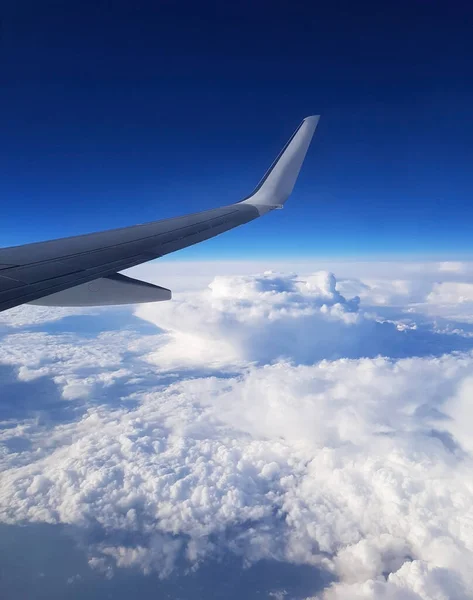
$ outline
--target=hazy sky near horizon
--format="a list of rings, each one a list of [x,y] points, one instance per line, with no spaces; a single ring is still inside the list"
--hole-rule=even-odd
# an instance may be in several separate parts
[[[471,77],[473,7],[463,2],[332,3],[246,2],[231,3],[187,2],[35,2],[20,0],[2,8],[2,65],[0,183],[2,210],[0,245],[10,245],[155,220],[237,201],[252,189],[302,118],[318,112],[322,117],[294,195],[286,210],[183,253],[183,259],[242,258],[270,255],[307,256],[471,256],[471,222],[473,123],[473,81]]]

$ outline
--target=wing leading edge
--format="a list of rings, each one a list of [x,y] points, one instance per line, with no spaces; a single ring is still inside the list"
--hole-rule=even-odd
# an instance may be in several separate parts
[[[319,116],[305,118],[291,137],[252,194],[240,202],[223,207],[184,216],[119,229],[0,249],[0,311],[25,303],[61,306],[74,306],[116,304],[165,300],[171,298],[171,291],[117,274],[117,272],[211,238],[240,225],[247,223],[275,208],[281,208],[292,191],[317,124]]]

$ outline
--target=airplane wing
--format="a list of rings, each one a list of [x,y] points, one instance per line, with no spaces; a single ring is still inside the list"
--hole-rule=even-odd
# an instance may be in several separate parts
[[[303,120],[253,192],[245,199],[234,204],[185,216],[152,222],[140,225],[101,232],[0,249],[0,311],[25,303],[55,306],[91,306],[167,300],[171,298],[170,290],[121,275],[119,271],[162,256],[213,237],[233,228],[249,222],[275,208],[281,208],[291,193],[318,122],[319,116],[311,116]]]

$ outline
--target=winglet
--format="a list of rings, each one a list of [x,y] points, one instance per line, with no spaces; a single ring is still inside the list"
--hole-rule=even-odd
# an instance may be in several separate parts
[[[265,211],[282,207],[292,192],[304,159],[319,120],[319,114],[305,118],[288,141],[262,179],[252,193],[241,202],[253,205]]]

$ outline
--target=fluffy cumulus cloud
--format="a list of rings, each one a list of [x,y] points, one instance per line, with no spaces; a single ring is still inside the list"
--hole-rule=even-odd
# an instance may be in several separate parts
[[[28,305],[24,305],[0,313],[0,328],[8,327],[11,328],[20,328],[25,326],[38,325],[50,322],[58,321],[65,318],[65,317],[93,312],[94,309],[71,308],[59,307],[48,307]]]
[[[283,358],[296,362],[309,363],[324,359],[367,357],[386,355],[399,358],[414,355],[440,354],[456,349],[468,349],[472,346],[468,331],[456,329],[457,336],[453,338],[446,324],[421,318],[429,312],[420,310],[424,305],[433,306],[426,301],[434,284],[427,288],[417,277],[413,282],[389,281],[385,283],[383,301],[379,302],[380,281],[367,283],[345,279],[340,286],[332,273],[324,271],[303,276],[269,272],[255,276],[218,276],[203,290],[176,294],[174,302],[163,305],[143,305],[135,311],[138,316],[166,330],[166,342],[147,358],[161,367],[175,368],[186,364],[220,368],[225,365],[255,362],[262,364]],[[408,292],[416,287],[424,289],[424,303],[411,302],[398,306],[400,288]],[[383,304],[384,313],[380,312],[378,304]],[[364,304],[359,301],[364,292]],[[389,298],[390,306],[386,307]]]
[[[338,292],[334,275],[324,271],[301,279],[296,275],[285,275],[267,272],[258,276],[216,277],[206,289],[191,293],[177,294],[174,302],[164,306],[144,305],[136,310],[138,316],[164,328],[167,332],[167,343],[149,358],[160,365],[178,366],[184,363],[219,366],[246,361],[255,361],[265,362],[286,355],[298,360],[329,352],[327,346],[335,336],[337,341],[333,349],[336,353],[344,332],[350,330],[360,319],[358,312],[358,298],[347,299]]]
[[[404,286],[382,278],[338,280],[327,270],[300,275],[268,272],[258,275],[218,275],[207,286],[177,293],[174,302],[136,307],[135,314],[120,312],[120,326],[93,333],[69,326],[49,332],[13,322],[1,342],[0,363],[9,377],[2,400],[0,518],[6,524],[46,523],[70,526],[86,553],[91,569],[112,577],[128,568],[166,577],[234,555],[247,566],[267,560],[313,568],[326,576],[305,593],[268,587],[267,597],[340,599],[464,599],[473,597],[473,444],[472,440],[473,346],[467,317],[444,323],[427,311],[438,289],[434,277],[421,281],[418,270]],[[447,268],[443,262],[435,272],[458,278],[469,269]]]

